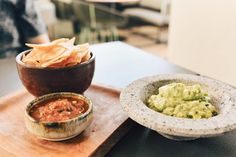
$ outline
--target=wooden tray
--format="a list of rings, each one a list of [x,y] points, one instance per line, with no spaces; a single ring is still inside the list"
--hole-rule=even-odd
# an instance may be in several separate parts
[[[40,139],[29,133],[24,124],[24,110],[28,102],[29,102],[35,98],[26,91],[22,91],[0,98],[0,157],[14,157],[18,156],[27,157],[27,156],[32,157],[43,156],[70,157],[103,156],[132,126],[135,123],[128,119],[126,115],[122,110],[119,104],[119,97],[120,91],[116,89],[99,85],[91,85],[85,94],[88,97],[92,100],[94,107],[94,119],[92,124],[80,135],[70,140],[58,142],[52,142]]]

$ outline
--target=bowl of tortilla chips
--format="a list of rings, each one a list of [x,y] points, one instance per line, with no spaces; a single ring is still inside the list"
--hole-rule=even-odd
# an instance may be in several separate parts
[[[92,81],[94,73],[95,67],[95,57],[93,53],[89,50],[89,45],[88,43],[80,45],[74,45],[75,38],[70,39],[62,38],[63,39],[58,39],[46,44],[25,44],[32,49],[20,53],[16,57],[16,63],[19,76],[22,82],[25,87],[31,94],[35,96],[39,96],[50,93],[57,92],[74,92],[82,94],[90,85]]]

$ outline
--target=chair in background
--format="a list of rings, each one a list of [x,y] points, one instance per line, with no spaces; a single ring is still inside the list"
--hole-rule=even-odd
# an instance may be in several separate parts
[[[131,19],[134,19],[143,21],[143,22],[157,26],[160,31],[159,30],[158,36],[156,40],[158,42],[166,42],[166,39],[163,40],[162,35],[162,31],[167,28],[167,27],[169,23],[170,3],[170,0],[141,0],[138,6],[139,7],[136,7],[128,8],[123,11],[123,15],[127,16]]]
[[[54,25],[54,39],[65,37],[70,38],[74,36],[74,31],[75,33],[74,27],[73,18],[73,13],[71,5],[72,1],[70,0],[51,0],[55,7],[55,13],[57,18],[57,22]]]
[[[91,3],[86,2],[81,0],[52,0],[55,5],[57,9],[57,14],[58,18],[65,19],[73,21],[73,25],[74,31],[75,32],[74,36],[77,36],[77,39],[79,39],[78,43],[82,43],[86,42],[95,43],[109,41],[113,41],[118,40],[118,33],[116,28],[122,26],[126,23],[127,19],[123,16],[114,10],[108,7]]]
[[[72,19],[70,18],[74,15],[73,14],[71,7],[72,0],[51,0],[54,4],[56,8],[56,15],[58,19],[66,20],[67,19]]]
[[[93,43],[118,40],[119,36],[118,37],[117,27],[123,26],[126,22],[127,21],[125,17],[115,10],[110,8],[106,6],[90,3],[83,1],[79,0],[75,0],[73,1],[72,2],[72,7],[74,14],[74,19],[79,25],[81,29],[79,38],[81,42],[92,41]]]

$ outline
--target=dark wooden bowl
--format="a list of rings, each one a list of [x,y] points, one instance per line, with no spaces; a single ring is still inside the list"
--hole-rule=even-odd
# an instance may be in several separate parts
[[[42,68],[34,67],[27,65],[21,61],[23,55],[29,53],[30,49],[17,55],[16,59],[16,63],[19,76],[22,82],[25,87],[31,94],[35,96],[39,96],[50,93],[59,92],[73,92],[81,94],[86,90],[87,90],[91,83],[93,78],[95,67],[95,57],[91,51],[91,57],[89,61],[73,66],[69,67],[59,68]]]

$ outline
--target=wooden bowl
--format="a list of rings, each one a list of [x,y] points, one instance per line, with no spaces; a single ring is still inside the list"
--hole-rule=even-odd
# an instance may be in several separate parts
[[[37,98],[28,104],[25,111],[25,120],[26,128],[33,134],[39,137],[40,138],[52,141],[59,141],[69,139],[74,137],[78,135],[90,125],[92,121],[93,109],[92,103],[91,100],[82,95],[74,93],[66,92],[62,92],[58,93],[53,93],[42,96]],[[81,115],[74,117],[74,118],[62,121],[54,122],[40,122],[36,120],[30,115],[30,111],[34,106],[43,102],[51,99],[60,98],[60,97],[67,98],[74,98],[79,99],[85,101],[88,105],[89,106],[86,112]]]
[[[35,96],[39,96],[55,92],[68,92],[83,93],[90,85],[92,81],[94,73],[95,67],[95,57],[91,51],[91,59],[86,62],[76,65],[68,67],[60,68],[42,68],[29,66],[22,62],[22,56],[30,52],[30,50],[27,50],[17,55],[16,59],[16,63],[19,76],[22,82],[25,87],[31,94]]]

